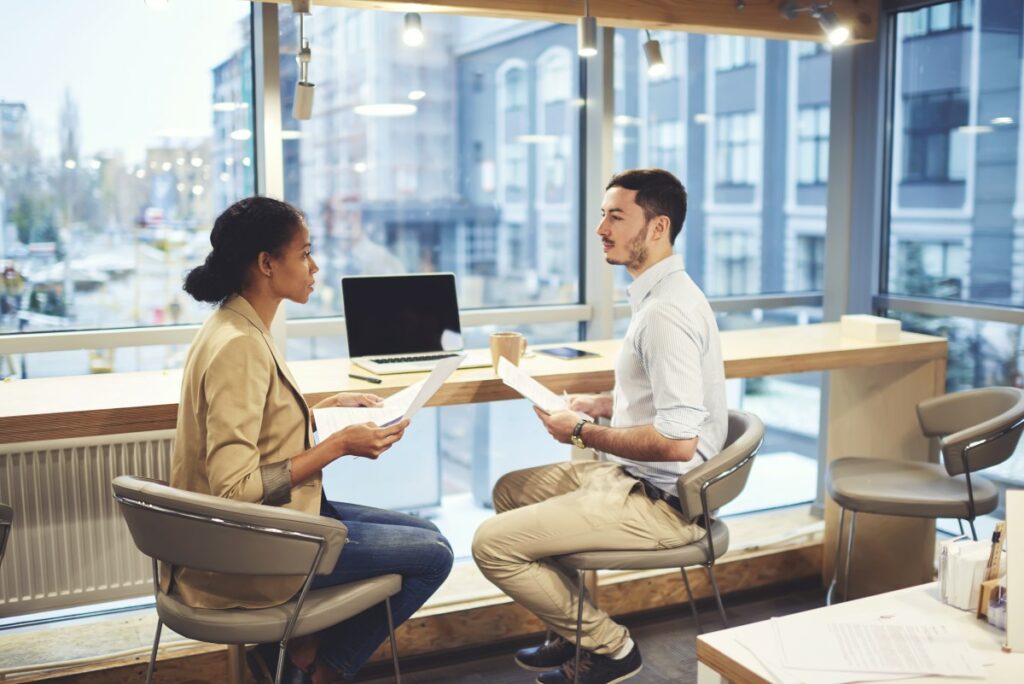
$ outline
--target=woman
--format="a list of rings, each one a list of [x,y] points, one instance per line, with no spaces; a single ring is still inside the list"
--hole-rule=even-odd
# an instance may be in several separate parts
[[[311,255],[309,232],[299,211],[285,202],[254,196],[235,203],[217,218],[210,237],[213,249],[204,263],[188,273],[183,289],[197,300],[220,305],[195,336],[186,360],[171,473],[171,486],[248,502],[276,505],[339,519],[347,526],[349,543],[332,574],[315,578],[313,589],[389,573],[401,573],[404,587],[391,601],[396,624],[408,619],[448,576],[453,558],[449,543],[430,522],[404,514],[325,500],[321,482],[321,469],[343,455],[376,458],[402,437],[408,420],[383,428],[370,423],[352,426],[328,436],[314,447],[311,412],[270,335],[269,328],[283,299],[305,304],[312,293],[318,268]],[[328,681],[332,670],[351,678],[388,634],[385,608],[378,606],[320,633],[290,642],[285,681]],[[241,577],[175,568],[173,587],[190,606],[207,608],[264,607],[285,603],[299,591],[303,578]],[[381,401],[372,394],[341,394],[325,399],[319,406],[371,406]],[[272,673],[276,665],[276,644],[256,649],[260,657],[249,659]],[[162,572],[162,589],[169,591],[172,578]]]

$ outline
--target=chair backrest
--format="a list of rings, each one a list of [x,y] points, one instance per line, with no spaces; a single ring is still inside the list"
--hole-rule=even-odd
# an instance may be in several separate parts
[[[922,431],[926,436],[939,438],[945,468],[952,477],[965,472],[963,454],[967,448],[967,470],[972,472],[1000,464],[1012,455],[1024,429],[1024,390],[1014,387],[988,387],[957,392],[926,400],[918,404],[917,411]]]
[[[284,508],[242,502],[171,488],[164,483],[130,476],[119,476],[112,481],[114,495],[136,545],[144,554],[172,565],[213,572],[253,575],[309,575],[322,541],[324,552],[317,566],[317,574],[328,573],[333,569],[347,537],[347,531],[343,524],[333,519],[310,515]]]
[[[2,563],[5,553],[7,543],[11,530],[13,522],[13,508],[5,504],[0,504],[0,563]]]
[[[685,518],[691,521],[704,514],[700,493],[705,483],[725,475],[707,487],[708,514],[736,498],[745,486],[753,463],[753,457],[763,441],[764,427],[762,421],[755,415],[747,412],[730,410],[728,420],[728,432],[723,450],[707,462],[683,474],[677,482],[682,514]]]

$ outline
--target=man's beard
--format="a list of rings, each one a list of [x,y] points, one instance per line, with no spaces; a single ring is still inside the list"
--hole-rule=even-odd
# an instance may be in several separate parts
[[[633,267],[641,265],[646,262],[648,255],[648,249],[645,243],[648,230],[648,226],[646,226],[627,244],[628,254],[627,260],[621,261],[616,261],[609,257],[606,257],[606,263],[614,265],[624,265],[628,267]]]

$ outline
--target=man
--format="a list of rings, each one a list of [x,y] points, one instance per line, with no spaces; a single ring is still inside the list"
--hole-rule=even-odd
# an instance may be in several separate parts
[[[715,456],[722,449],[727,431],[724,371],[716,322],[706,298],[685,272],[682,259],[671,250],[686,214],[686,190],[672,174],[658,169],[637,169],[615,175],[606,187],[598,229],[608,264],[624,265],[634,279],[628,290],[632,316],[615,369],[613,396],[573,396],[568,411],[538,415],[554,439],[603,452],[603,461],[572,461],[512,472],[499,479],[492,495],[497,515],[480,526],[473,543],[473,556],[486,577],[543,621],[557,636],[551,642],[517,652],[516,662],[525,669],[543,672],[537,681],[543,684],[573,682],[577,606],[574,582],[548,560],[555,555],[592,550],[647,550],[683,546],[704,536],[704,529],[683,519],[679,511],[676,484],[679,475]],[[587,600],[583,607],[580,680],[589,684],[621,682],[635,675],[642,667],[641,655],[626,629]],[[596,418],[611,418],[610,428],[580,419],[576,410]]]

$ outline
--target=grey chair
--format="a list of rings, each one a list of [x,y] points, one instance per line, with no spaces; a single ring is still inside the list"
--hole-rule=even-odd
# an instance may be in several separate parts
[[[957,392],[926,400],[916,405],[919,422],[923,435],[938,439],[941,464],[866,457],[843,457],[829,464],[826,476],[827,493],[840,507],[839,533],[836,543],[833,577],[825,601],[831,605],[838,580],[844,521],[847,509],[851,512],[844,572],[844,599],[848,594],[857,512],[925,518],[957,518],[963,534],[963,520],[968,520],[973,538],[977,539],[974,521],[977,516],[992,512],[998,506],[998,490],[991,482],[973,473],[1003,462],[1013,454],[1024,427],[1024,391],[1014,387],[992,387]]]
[[[0,504],[0,565],[2,563],[13,522],[13,509],[8,505],[4,504]]]
[[[129,476],[119,476],[112,481],[114,494],[137,548],[152,559],[158,620],[146,681],[151,683],[163,624],[185,637],[210,642],[236,645],[277,642],[281,645],[275,681],[280,681],[288,640],[325,629],[382,602],[386,605],[396,682],[401,680],[389,598],[401,590],[401,575],[390,574],[318,590],[309,589],[316,574],[327,574],[335,567],[348,533],[339,521],[282,508],[239,502],[172,488],[163,483]],[[245,575],[302,576],[306,578],[297,596],[281,605],[260,609],[203,609],[187,606],[173,591],[169,594],[160,590],[157,561],[204,571]],[[241,677],[240,668],[236,667],[235,678]]]
[[[712,586],[723,626],[728,626],[724,608],[714,572],[715,561],[728,550],[729,538],[728,528],[722,520],[712,519],[712,513],[737,497],[747,482],[754,458],[763,441],[764,428],[761,420],[751,413],[729,410],[728,433],[723,450],[709,461],[680,476],[677,483],[681,512],[686,519],[692,522],[700,521],[707,532],[704,537],[690,544],[672,549],[645,551],[599,550],[563,555],[552,559],[564,570],[576,573],[578,608],[576,631],[576,658],[574,671],[578,682],[582,613],[585,590],[585,572],[608,569],[634,570],[680,568],[689,603],[698,631],[702,629],[685,568],[700,565],[704,566]]]

